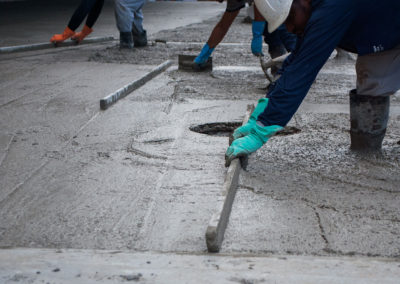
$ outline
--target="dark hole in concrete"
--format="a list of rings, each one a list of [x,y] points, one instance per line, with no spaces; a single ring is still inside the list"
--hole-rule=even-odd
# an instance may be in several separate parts
[[[286,136],[295,134],[300,132],[302,131],[298,128],[293,126],[287,126],[281,131],[280,131],[275,135],[280,136]]]
[[[240,122],[217,122],[213,123],[210,123],[192,126],[190,128],[191,131],[195,132],[214,136],[229,137],[234,130],[242,125],[242,123]]]
[[[243,124],[240,122],[216,122],[214,123],[210,123],[192,126],[190,128],[191,131],[204,134],[215,136],[225,137],[229,137],[235,129],[241,126]],[[285,129],[277,133],[278,136],[283,136],[292,135],[300,132],[301,130],[295,127],[291,126],[286,126]]]

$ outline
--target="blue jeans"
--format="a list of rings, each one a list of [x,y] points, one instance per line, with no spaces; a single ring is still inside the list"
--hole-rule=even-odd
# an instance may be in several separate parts
[[[144,29],[142,24],[143,20],[142,8],[146,0],[114,0],[115,11],[115,15],[117,24],[117,27],[120,32],[132,32],[132,26],[134,25],[139,33],[143,33]]]

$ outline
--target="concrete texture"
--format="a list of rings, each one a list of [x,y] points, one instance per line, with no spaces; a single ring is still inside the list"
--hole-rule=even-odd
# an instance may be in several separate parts
[[[0,267],[0,282],[5,283],[105,283],[164,283],[168,284],[183,283],[256,283],[305,284],[309,283],[322,284],[328,283],[337,284],[352,284],[356,283],[371,284],[377,283],[390,284],[397,284],[400,277],[399,263],[392,260],[383,259],[322,257],[288,256],[265,256],[261,257],[230,255],[211,255],[199,254],[195,255],[166,253],[136,252],[76,250],[13,249],[0,250],[0,263],[5,264]]]
[[[226,228],[229,221],[232,206],[236,195],[240,171],[241,169],[241,162],[239,159],[235,159],[229,164],[222,189],[218,198],[217,208],[216,209],[212,216],[206,231],[206,240],[207,248],[209,252],[219,252],[223,241]],[[254,109],[254,105],[249,105],[246,113],[243,119],[242,125],[245,125],[248,121],[251,114]]]
[[[251,55],[249,46],[251,25],[242,23],[244,13],[239,16],[224,42],[213,54],[213,71],[209,73],[182,72],[177,69],[177,54],[197,54],[224,7],[216,3],[167,3],[160,4],[147,19],[154,45],[131,51],[118,50],[116,42],[20,53],[0,55],[0,246],[35,248],[115,250],[183,253],[193,258],[207,251],[204,234],[226,174],[224,156],[229,137],[203,134],[189,130],[199,125],[218,122],[241,122],[247,106],[264,96],[267,83],[258,59]],[[378,258],[390,259],[390,275],[398,274],[399,248],[400,97],[398,93],[392,97],[388,129],[381,156],[359,156],[350,151],[348,103],[348,91],[355,86],[354,62],[351,58],[337,59],[331,58],[320,73],[299,111],[289,125],[301,129],[271,139],[262,149],[250,157],[247,172],[241,172],[238,190],[222,248],[227,257],[234,257],[241,266],[247,261],[243,254],[256,258],[255,262],[263,265],[266,255],[301,255],[310,260],[304,269],[308,271],[313,260],[329,256],[337,259],[340,271],[350,271],[339,263],[357,263],[361,260],[371,261],[373,267]],[[53,32],[53,27],[60,31],[75,7],[63,1],[67,9],[58,6],[64,17],[54,17],[54,4],[22,16],[17,16],[19,2],[13,2],[16,6],[1,15],[2,46],[45,41]],[[175,64],[103,113],[98,104],[100,99],[139,78],[169,58]],[[100,17],[112,25],[98,25],[94,36],[110,35],[107,29],[115,31],[114,19],[111,10]],[[325,282],[334,282],[338,273],[329,265],[320,275]],[[233,269],[228,272],[238,283],[259,282],[264,278],[239,278]],[[270,281],[281,283],[291,280],[287,270],[279,270],[280,275]],[[178,17],[181,28],[161,31],[176,22],[169,18]],[[53,263],[52,255],[36,255],[45,263]],[[384,279],[384,273],[374,269],[373,279]],[[362,272],[351,276],[364,283]],[[6,265],[16,264],[19,258],[9,258]],[[9,265],[4,275],[15,277]],[[26,29],[26,20],[33,19],[30,30]],[[14,250],[4,250],[4,255],[12,255]],[[167,43],[154,41],[167,37]],[[195,5],[206,5],[204,12]],[[286,262],[278,262],[278,266],[283,269]]]
[[[173,64],[171,60],[167,60],[140,78],[132,82],[121,88],[109,95],[100,100],[100,109],[105,110],[110,106],[128,95],[133,91],[139,88],[145,84],[156,76],[164,71]]]
[[[0,54],[18,52],[31,51],[36,50],[49,49],[53,49],[57,47],[64,47],[73,46],[77,45],[77,43],[73,41],[63,41],[65,42],[61,42],[56,45],[53,43],[40,43],[24,45],[13,46],[5,47],[0,47]],[[78,44],[82,45],[86,44],[95,43],[114,40],[114,38],[112,37],[87,37],[82,41]]]

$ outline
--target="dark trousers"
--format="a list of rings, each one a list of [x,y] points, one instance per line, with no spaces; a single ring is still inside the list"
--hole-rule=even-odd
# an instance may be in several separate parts
[[[295,49],[297,37],[295,35],[288,32],[284,24],[277,28],[273,33],[269,33],[266,24],[263,35],[265,43],[267,43],[269,47],[269,53],[273,58],[277,57],[286,53],[286,51],[290,52]]]
[[[102,9],[104,2],[104,0],[82,0],[80,4],[72,16],[68,24],[68,26],[71,30],[75,31],[83,21],[87,15],[86,25],[90,28],[92,28],[92,27],[98,18],[99,15]]]

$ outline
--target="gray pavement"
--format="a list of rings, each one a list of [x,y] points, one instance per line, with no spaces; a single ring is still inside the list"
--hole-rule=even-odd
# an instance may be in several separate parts
[[[226,255],[206,254],[183,254],[147,252],[136,252],[75,250],[23,249],[0,250],[0,262],[4,263],[0,268],[0,282],[5,283],[106,283],[164,283],[168,284],[183,283],[263,283],[304,284],[308,283],[323,284],[327,283],[338,284],[347,284],[360,283],[367,284],[384,283],[397,284],[400,277],[399,263],[391,260],[347,257],[320,257],[279,255],[271,256]],[[16,268],[15,263],[19,264]]]
[[[57,275],[55,283],[126,282],[123,271],[142,275],[138,281],[145,283],[173,282],[210,283],[207,277],[212,271],[213,283],[327,283],[395,283],[399,275],[400,240],[399,235],[400,205],[400,95],[393,96],[389,126],[381,156],[357,156],[349,151],[348,91],[355,83],[354,61],[331,59],[323,68],[302,106],[289,125],[298,128],[300,132],[272,138],[260,151],[250,157],[248,170],[240,175],[239,187],[220,258],[206,254],[205,231],[216,204],[226,171],[223,157],[229,140],[225,133],[207,135],[190,131],[191,126],[219,122],[241,122],[247,106],[264,95],[267,82],[256,58],[251,55],[249,48],[251,26],[243,23],[244,11],[239,16],[220,47],[213,53],[215,70],[211,73],[190,73],[177,71],[177,54],[197,54],[225,6],[212,2],[155,2],[145,7],[145,24],[152,41],[150,46],[132,51],[118,49],[116,42],[104,43],[0,55],[0,247],[11,247],[0,251],[0,280],[39,283]],[[54,33],[62,30],[77,2],[43,5],[44,1],[24,2],[0,3],[0,18],[1,46],[45,42]],[[142,76],[167,59],[175,60],[172,67],[105,111],[98,109],[100,99]],[[117,35],[111,3],[108,1],[92,36]],[[157,259],[179,263],[174,267],[158,263]],[[52,274],[52,265],[60,264],[61,274]],[[147,267],[139,261],[147,258],[154,265]],[[141,270],[129,270],[125,265],[138,266]],[[154,39],[167,39],[166,43],[154,43]],[[22,18],[20,7],[28,7]],[[256,267],[255,275],[246,273]],[[105,256],[105,260],[87,261]],[[223,273],[213,271],[224,266]],[[116,255],[108,250],[123,251]],[[204,265],[215,260],[215,266]],[[37,268],[44,274],[35,275]],[[198,278],[190,277],[195,271]],[[25,28],[29,21],[31,30]]]

